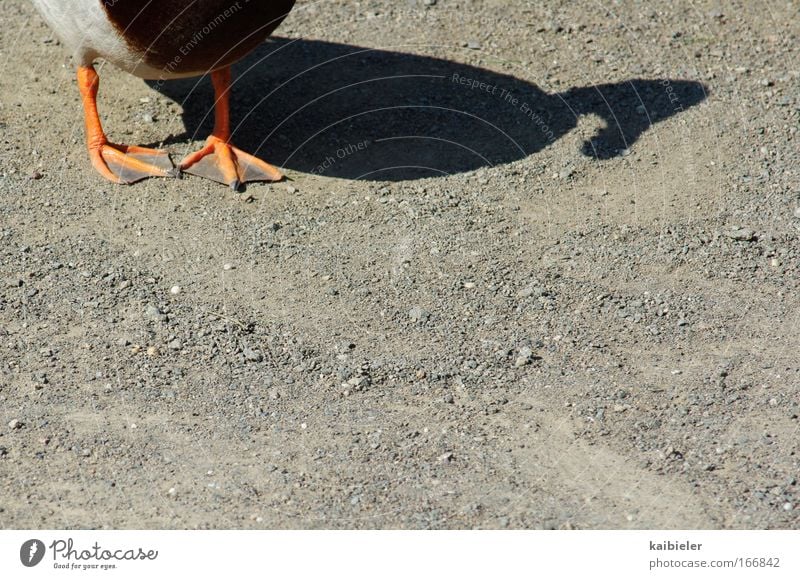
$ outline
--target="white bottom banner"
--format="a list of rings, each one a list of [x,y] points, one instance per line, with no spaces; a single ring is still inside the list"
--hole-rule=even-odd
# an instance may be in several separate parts
[[[573,576],[656,577],[800,577],[800,531],[53,531],[0,531],[0,577],[107,577],[112,579],[151,577],[186,577],[228,574],[257,573],[258,577],[346,577],[350,579],[394,577],[541,577],[543,572]]]

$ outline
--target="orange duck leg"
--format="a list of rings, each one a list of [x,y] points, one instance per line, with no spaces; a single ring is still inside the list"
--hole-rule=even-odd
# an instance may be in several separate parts
[[[280,181],[283,177],[282,173],[275,167],[231,145],[229,141],[231,136],[229,106],[231,79],[230,67],[212,71],[211,76],[215,91],[215,126],[204,147],[198,151],[187,156],[180,164],[179,169],[186,173],[210,179],[229,186],[234,190],[238,190],[241,184],[256,181]]]
[[[179,174],[174,168],[167,153],[157,150],[137,146],[119,145],[109,142],[103,130],[99,117],[96,100],[99,86],[99,77],[92,66],[80,66],[77,73],[79,89],[82,97],[85,119],[87,145],[93,166],[101,175],[110,181],[122,184],[130,184],[149,177],[175,177]]]

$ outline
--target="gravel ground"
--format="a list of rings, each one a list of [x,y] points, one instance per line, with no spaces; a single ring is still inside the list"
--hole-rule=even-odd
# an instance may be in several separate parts
[[[237,144],[285,168],[290,182],[251,185],[241,194],[197,178],[146,181],[126,188],[105,183],[92,171],[84,149],[80,104],[71,61],[28,2],[5,0],[0,5],[0,445],[0,527],[13,528],[800,528],[799,336],[800,196],[800,9],[796,2],[529,2],[518,0],[300,2],[273,39],[239,65],[233,112]],[[198,146],[209,130],[209,81],[153,85],[103,66],[100,111],[114,141],[165,145],[176,159]]]

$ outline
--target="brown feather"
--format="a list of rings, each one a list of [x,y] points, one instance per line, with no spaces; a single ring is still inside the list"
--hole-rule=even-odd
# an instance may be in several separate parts
[[[110,20],[131,48],[142,55],[143,60],[150,66],[171,73],[205,72],[232,64],[248,54],[276,29],[293,7],[295,0],[98,0],[103,6]]]

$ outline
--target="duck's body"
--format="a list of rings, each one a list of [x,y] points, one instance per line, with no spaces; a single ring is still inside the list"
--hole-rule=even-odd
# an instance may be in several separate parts
[[[93,137],[101,146],[109,145],[99,125],[94,102],[98,80],[92,64],[98,57],[139,78],[163,80],[211,73],[217,92],[217,126],[212,137],[227,143],[227,98],[230,85],[229,66],[249,53],[274,31],[293,7],[295,0],[33,0],[43,17],[75,57],[87,120],[87,139],[92,153]],[[260,177],[254,169],[246,179],[247,167],[236,167],[239,178],[232,178],[230,168],[224,168],[223,175],[209,175],[207,168],[196,173],[235,185],[246,180],[273,179],[278,175],[277,170],[268,171],[262,167]],[[167,176],[162,157],[154,171],[138,171],[131,167],[124,176],[112,168],[110,173],[98,166],[99,159],[93,154],[92,158],[96,168],[108,178],[116,181],[131,182],[147,176]],[[166,156],[159,152],[131,147],[116,147],[125,156]],[[187,171],[210,154],[205,150],[180,164],[182,170]],[[120,161],[121,157],[112,151],[99,151],[107,170],[110,163],[105,153]],[[234,154],[234,161],[248,165],[244,158]],[[214,141],[214,148],[219,155],[219,143]]]
[[[102,58],[131,74],[146,79],[166,79],[200,75],[232,64],[250,52],[276,29],[294,5],[293,0],[129,0],[32,0],[40,12],[65,45],[72,50],[77,62],[82,65],[90,65],[96,58]]]

